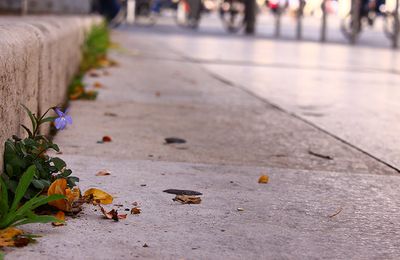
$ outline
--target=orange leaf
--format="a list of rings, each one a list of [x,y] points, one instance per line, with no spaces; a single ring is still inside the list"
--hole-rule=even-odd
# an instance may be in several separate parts
[[[65,221],[65,213],[62,211],[58,211],[55,216],[57,219],[61,221]],[[52,222],[52,225],[55,226],[62,226],[65,224],[62,222]]]
[[[258,183],[263,183],[264,184],[268,183],[269,179],[270,178],[266,175],[263,175],[259,177]]]

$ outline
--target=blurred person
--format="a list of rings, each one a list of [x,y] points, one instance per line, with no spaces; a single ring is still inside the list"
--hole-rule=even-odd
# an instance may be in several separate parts
[[[109,22],[118,20],[118,19],[121,14],[121,2],[117,0],[93,0],[92,5],[92,11],[97,12],[104,16],[107,20]]]

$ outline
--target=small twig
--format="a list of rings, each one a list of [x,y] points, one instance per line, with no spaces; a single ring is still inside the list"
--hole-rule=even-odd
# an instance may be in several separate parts
[[[328,216],[330,218],[332,218],[336,216],[341,213],[341,211],[344,209],[341,207],[337,210],[338,211],[333,214]]]
[[[313,152],[314,151],[309,150],[308,152],[309,154],[320,158],[329,160],[333,160],[333,157],[326,155],[321,154]]]

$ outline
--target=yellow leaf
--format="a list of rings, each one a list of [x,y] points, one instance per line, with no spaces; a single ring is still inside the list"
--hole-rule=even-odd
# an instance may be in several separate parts
[[[23,231],[16,228],[11,227],[1,230],[0,231],[0,247],[15,246],[15,238],[18,236],[23,234]]]
[[[268,183],[269,179],[270,178],[266,175],[262,175],[262,177],[261,175],[258,181],[258,183],[263,183],[264,184]]]
[[[87,200],[88,199],[93,202],[100,204],[111,204],[113,200],[113,197],[109,194],[99,189],[93,188],[90,189],[86,191],[85,190],[84,196]]]

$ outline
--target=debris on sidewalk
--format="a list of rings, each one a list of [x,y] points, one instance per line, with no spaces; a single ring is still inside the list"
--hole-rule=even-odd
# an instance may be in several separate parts
[[[332,218],[336,216],[342,212],[343,208],[341,206],[334,214],[327,216],[330,218]]]
[[[307,152],[311,155],[324,159],[329,160],[333,160],[333,157],[326,155],[325,155],[311,151],[310,149],[309,151]]]
[[[96,176],[106,176],[111,175],[111,171],[103,169],[104,170],[100,170],[97,174],[96,172]]]
[[[141,209],[137,207],[135,207],[131,209],[131,214],[135,214],[133,215],[137,214],[140,214],[141,213]]]
[[[267,175],[263,175],[259,177],[258,183],[267,184],[269,181],[269,177]]]
[[[244,208],[239,207],[238,209],[237,207],[237,211],[244,211]]]
[[[115,113],[109,112],[105,112],[104,115],[106,116],[115,117],[119,116]]]
[[[191,196],[204,195],[201,192],[190,190],[171,189],[166,189],[168,190],[164,190],[163,192],[176,195],[187,195]]]
[[[126,219],[127,215],[128,214],[118,214],[118,211],[114,209],[110,210],[112,211],[107,212],[103,207],[99,205],[101,211],[106,219],[113,219],[115,221],[119,221],[121,219]]]
[[[165,138],[165,144],[181,144],[186,143],[186,140],[181,138],[173,137],[167,137],[169,138]]]
[[[62,211],[58,211],[55,216],[57,219],[63,222],[56,222],[52,222],[52,225],[56,227],[58,226],[62,226],[64,225],[63,221],[64,222],[65,220],[65,213]]]
[[[182,195],[176,195],[175,199],[174,197],[173,200],[179,202],[183,204],[200,204],[201,202],[201,198],[196,196]]]
[[[102,141],[105,142],[111,142],[112,140],[113,139],[109,136],[103,136]]]

